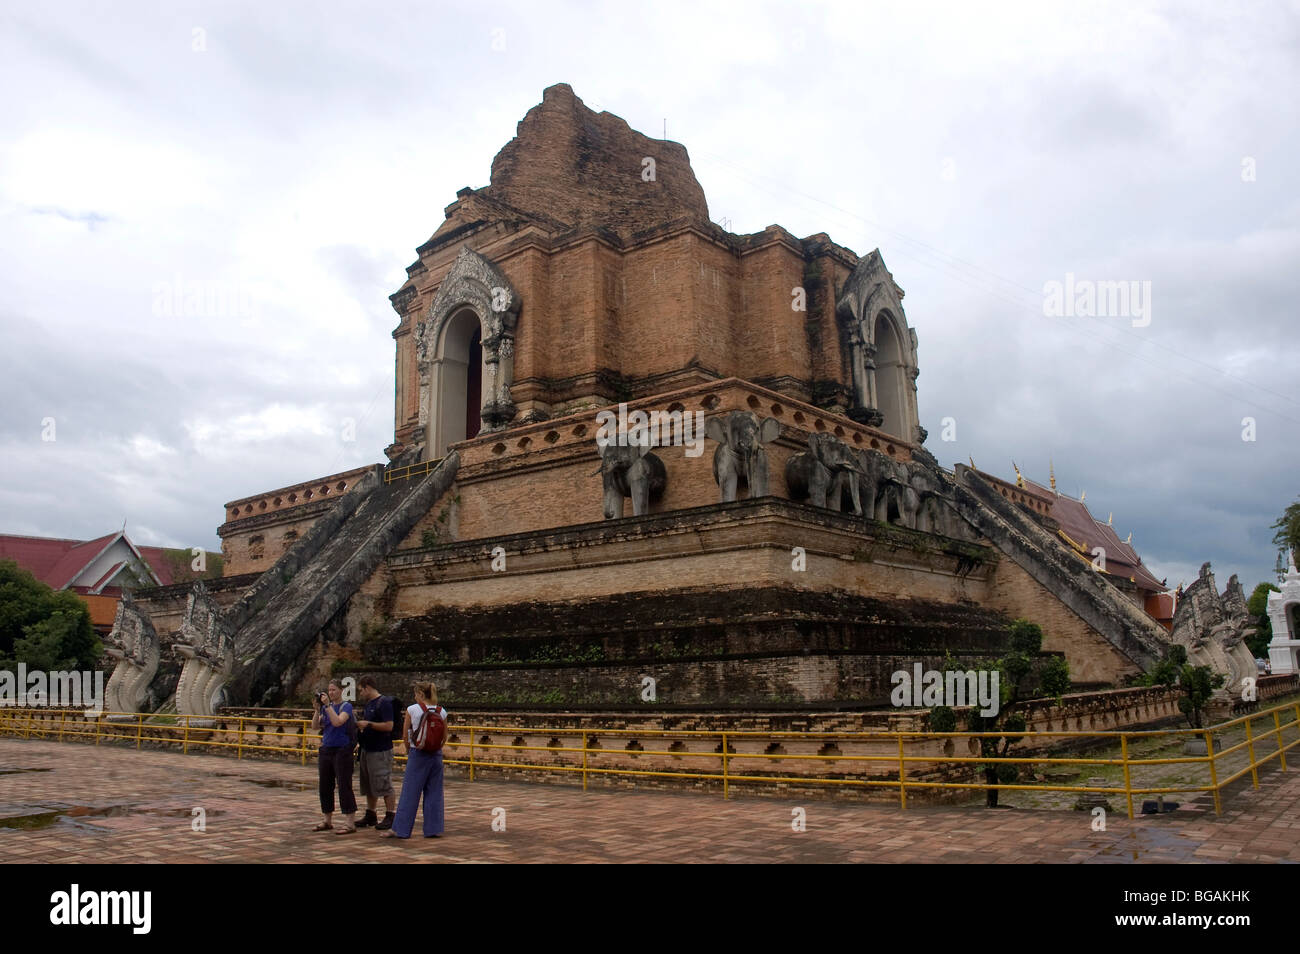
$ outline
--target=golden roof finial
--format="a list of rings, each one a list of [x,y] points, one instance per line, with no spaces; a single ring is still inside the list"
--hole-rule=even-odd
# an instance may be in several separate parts
[[[1025,488],[1023,476],[1013,459],[1012,464],[1016,474],[1016,487],[1023,489]]]
[[[1054,464],[1050,457],[1049,459],[1050,487],[1054,494],[1057,492],[1056,479],[1054,473]]]
[[[1108,513],[1108,518],[1107,525],[1109,526],[1113,526],[1113,512]]]
[[[1131,545],[1132,537],[1132,532],[1130,531],[1125,541],[1126,544]]]
[[[973,456],[967,455],[970,462],[970,465],[973,470],[978,470],[973,460]]]
[[[1080,502],[1084,502],[1086,499],[1086,490],[1081,492],[1080,498]]]

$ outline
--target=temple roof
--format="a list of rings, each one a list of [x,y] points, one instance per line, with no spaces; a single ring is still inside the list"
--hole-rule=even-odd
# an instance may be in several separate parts
[[[95,561],[120,539],[125,543],[123,554],[137,553],[162,586],[173,582],[172,564],[164,557],[163,548],[135,545],[120,531],[87,541],[14,535],[0,535],[0,559],[12,560],[39,580],[54,589],[70,588],[80,593],[102,592],[127,561],[121,559],[114,561],[110,569],[86,575]]]
[[[1053,497],[1051,515],[1060,525],[1062,535],[1084,555],[1090,557],[1094,547],[1101,547],[1105,552],[1106,573],[1133,581],[1140,589],[1162,593],[1167,587],[1147,570],[1136,551],[1132,546],[1119,538],[1111,525],[1095,519],[1084,502],[1052,491],[1025,478],[1025,485]]]

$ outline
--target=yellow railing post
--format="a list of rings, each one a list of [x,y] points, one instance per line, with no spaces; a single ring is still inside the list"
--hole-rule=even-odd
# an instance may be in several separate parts
[[[899,772],[899,783],[901,808],[905,810],[907,805],[905,781],[904,740],[901,731],[898,736]]]
[[[62,742],[63,740],[64,726],[66,721],[67,709],[60,711],[60,723],[59,728],[58,741]]]
[[[1259,789],[1259,783],[1256,759],[1253,741],[1253,737],[1251,723],[1251,716],[1247,715],[1245,722],[1245,730],[1248,748],[1253,785],[1255,789]]]
[[[142,733],[144,717],[144,713],[137,713],[137,749],[140,749],[142,744]]]
[[[1283,772],[1287,772],[1285,750],[1281,728],[1280,714],[1276,709],[1273,714],[1275,725],[1275,738],[1279,749],[1280,763]]]
[[[307,753],[307,733],[308,723],[304,720],[300,728],[301,738],[301,763],[305,768]]]
[[[588,780],[588,750],[587,746],[588,736],[587,732],[583,730],[582,737],[582,760],[583,782],[583,790],[587,792]]]
[[[100,738],[102,722],[104,714],[100,713],[96,718],[95,723],[95,743],[97,747],[100,743]]]
[[[1207,729],[1204,732],[1207,750],[1207,758],[1209,765],[1215,805],[1216,815],[1221,814],[1221,806],[1219,786],[1218,784],[1212,735],[1211,730]]]
[[[244,718],[239,716],[237,724],[237,759],[242,759],[242,752],[244,733]]]
[[[189,715],[183,715],[184,722],[183,743],[183,754],[188,754],[188,742],[189,720]]]
[[[1134,812],[1131,785],[1131,768],[1128,754],[1127,737],[1127,733],[1121,733],[1121,752],[1123,764],[1125,792],[1127,803],[1128,816],[1131,821],[1134,817]]]
[[[727,733],[722,732],[722,763],[724,787],[724,799],[729,798],[728,758],[728,746]]]
[[[470,768],[469,777],[471,782],[474,780],[475,774],[474,752],[475,746],[474,727],[470,726]]]

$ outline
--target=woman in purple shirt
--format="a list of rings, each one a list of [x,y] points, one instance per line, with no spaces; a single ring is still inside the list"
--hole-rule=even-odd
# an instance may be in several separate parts
[[[355,736],[352,706],[350,702],[343,702],[341,687],[337,680],[332,680],[328,687],[328,696],[322,693],[313,699],[314,711],[312,729],[323,731],[318,761],[320,802],[323,820],[313,831],[333,830],[332,817],[335,807],[335,784],[337,779],[339,791],[339,800],[345,824],[336,831],[340,834],[356,832],[355,815],[357,807],[352,787],[353,751]]]

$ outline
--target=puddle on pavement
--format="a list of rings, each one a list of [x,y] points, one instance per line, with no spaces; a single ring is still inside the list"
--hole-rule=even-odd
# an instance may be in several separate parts
[[[135,815],[152,815],[170,817],[192,817],[192,808],[181,808],[158,810],[117,805],[104,807],[72,806],[62,809],[0,818],[0,830],[30,831],[47,829],[63,820],[78,828],[98,830],[90,823],[91,819]],[[204,816],[211,817],[225,814],[224,810],[207,810]]]
[[[246,779],[241,780],[264,787],[269,788],[280,788],[289,789],[295,791],[306,791],[317,787],[304,782],[277,780]]]
[[[47,828],[54,824],[58,819],[61,813],[55,812],[43,813],[11,817],[0,819],[0,829],[32,831]]]
[[[230,773],[214,773],[215,777],[234,778],[244,782],[257,785],[266,788],[277,788],[295,791],[314,791],[318,787],[314,784],[308,782],[273,779],[263,779],[249,778]]]

